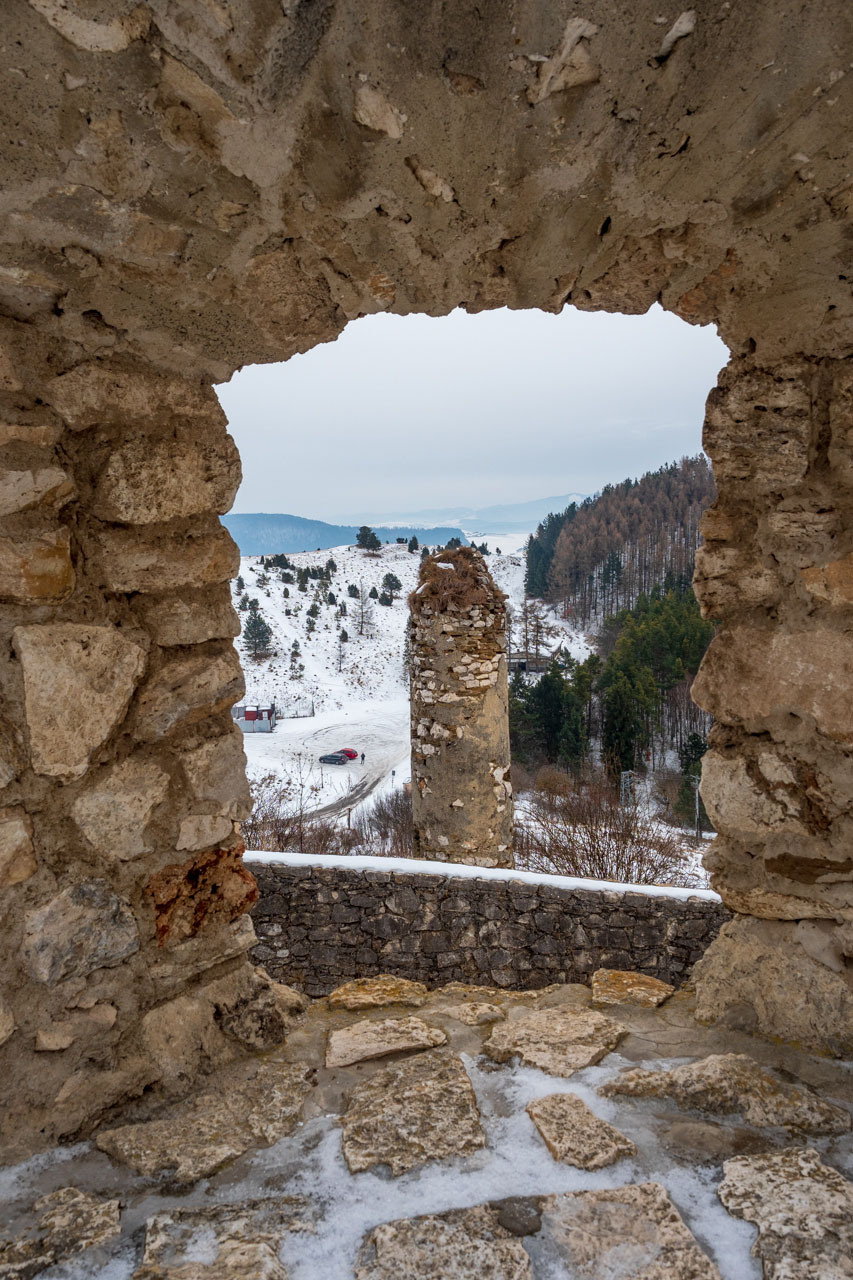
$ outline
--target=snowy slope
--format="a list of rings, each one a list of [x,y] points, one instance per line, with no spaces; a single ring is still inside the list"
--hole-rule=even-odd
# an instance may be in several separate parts
[[[256,597],[273,636],[271,655],[259,661],[250,656],[241,636],[237,642],[246,679],[247,703],[275,700],[281,718],[273,734],[245,735],[250,777],[271,773],[292,779],[298,775],[311,791],[311,807],[354,805],[369,795],[409,779],[409,684],[404,665],[404,641],[408,615],[406,597],[416,586],[421,556],[396,543],[384,546],[375,556],[349,546],[288,557],[296,567],[323,566],[330,557],[337,564],[330,583],[309,581],[307,593],[300,592],[295,582],[288,585],[289,597],[284,598],[279,569],[268,568],[269,585],[258,588],[257,579],[264,572],[259,557],[242,558],[240,571],[249,598]],[[347,584],[382,590],[382,578],[390,571],[402,581],[402,591],[389,608],[372,601],[372,620],[359,635],[357,602],[347,595]],[[518,610],[523,600],[524,561],[522,555],[490,555],[487,565],[514,609]],[[344,767],[320,767],[316,757],[344,746],[365,752],[366,759]],[[552,617],[561,638],[576,657],[583,658],[590,652],[588,643],[564,622]],[[319,610],[314,633],[307,632],[308,608],[316,600]],[[294,640],[299,643],[302,673],[293,667],[290,656]],[[350,638],[340,646],[338,636],[343,625]],[[348,607],[346,617],[337,616],[340,601]],[[326,603],[329,590],[336,596],[336,605]],[[235,605],[240,595],[233,583]]]

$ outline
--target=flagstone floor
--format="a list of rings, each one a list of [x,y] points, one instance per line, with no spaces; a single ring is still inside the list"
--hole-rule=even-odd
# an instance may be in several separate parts
[[[0,1171],[0,1280],[83,1280],[429,1280],[713,1280],[849,1280],[853,1275],[853,1073],[852,1066],[695,1023],[689,992],[669,995],[651,980],[605,973],[590,989],[568,985],[525,994],[453,985],[431,992],[400,979],[365,979],[305,1005],[281,1049],[221,1072],[194,1097],[148,1114],[144,1099],[88,1141]]]

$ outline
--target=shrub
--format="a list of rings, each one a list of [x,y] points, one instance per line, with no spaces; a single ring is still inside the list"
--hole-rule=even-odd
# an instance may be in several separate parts
[[[694,885],[695,879],[686,862],[682,839],[659,822],[642,802],[635,800],[625,806],[620,803],[618,786],[601,772],[591,773],[579,780],[551,765],[537,773],[533,790],[528,797],[526,819],[518,823],[516,834],[516,865],[525,869],[630,884]]]

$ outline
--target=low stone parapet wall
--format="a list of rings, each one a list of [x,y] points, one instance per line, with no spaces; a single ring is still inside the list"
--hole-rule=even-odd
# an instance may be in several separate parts
[[[260,898],[252,913],[258,940],[251,956],[277,979],[316,997],[327,994],[344,980],[386,972],[436,986],[455,981],[527,990],[556,982],[588,982],[596,968],[632,969],[680,986],[730,914],[712,892],[610,885],[561,877],[386,859],[247,854],[246,861],[259,882]]]

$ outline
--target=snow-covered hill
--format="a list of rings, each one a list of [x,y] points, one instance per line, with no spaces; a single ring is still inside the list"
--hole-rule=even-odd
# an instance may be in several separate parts
[[[252,657],[241,634],[237,642],[246,679],[247,703],[275,701],[280,718],[274,733],[245,735],[250,777],[273,773],[309,791],[311,809],[332,806],[339,811],[355,806],[371,794],[399,785],[409,777],[409,693],[404,651],[408,614],[407,595],[416,587],[421,555],[396,542],[371,555],[351,546],[288,556],[295,568],[323,568],[330,559],[335,563],[329,580],[309,580],[307,592],[300,591],[296,582],[282,584],[280,569],[262,566],[260,557],[243,557],[240,572],[248,596],[259,600],[260,612],[272,630],[271,655],[259,660]],[[487,562],[494,577],[517,613],[523,603],[524,557],[492,554]],[[369,599],[370,616],[361,626],[359,602],[348,594],[348,586],[381,592],[385,575],[391,572],[402,582],[401,590],[389,607]],[[587,642],[553,614],[550,619],[558,631],[551,644],[563,641],[576,657],[589,653]],[[365,759],[344,767],[320,766],[318,756],[346,746],[365,753]],[[310,630],[309,608],[317,606],[314,630]],[[341,627],[347,631],[348,641],[339,642]],[[235,606],[242,593],[233,585]],[[327,603],[331,591],[336,603]],[[294,641],[300,651],[293,657]]]

